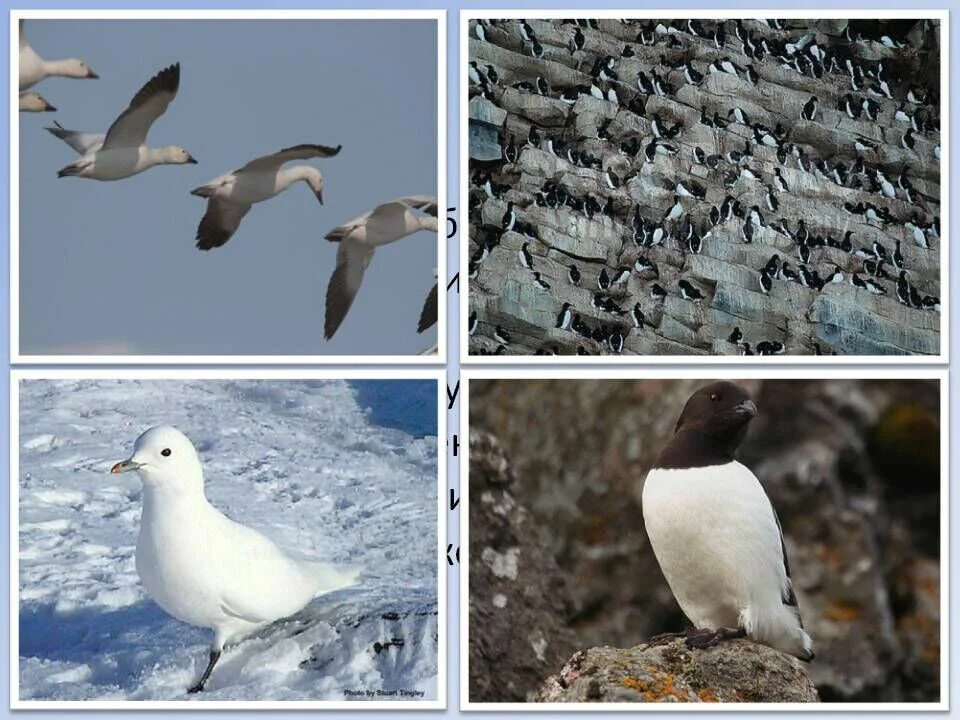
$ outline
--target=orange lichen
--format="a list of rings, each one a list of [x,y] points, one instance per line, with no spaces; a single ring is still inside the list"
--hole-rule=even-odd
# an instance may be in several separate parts
[[[719,698],[717,696],[711,689],[707,688],[702,688],[696,692],[701,702],[714,703],[719,702]]]
[[[621,684],[639,693],[643,698],[645,702],[662,702],[667,699],[673,699],[685,702],[689,698],[675,686],[675,675],[652,670],[651,678],[642,680],[634,677],[627,677],[622,679]]]

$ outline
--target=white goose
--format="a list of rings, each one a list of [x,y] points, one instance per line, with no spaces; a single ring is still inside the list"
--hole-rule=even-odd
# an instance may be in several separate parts
[[[59,125],[46,129],[83,156],[58,172],[58,177],[74,176],[104,181],[118,180],[135,175],[156,165],[196,163],[195,159],[181,146],[170,146],[154,149],[144,144],[151,126],[164,112],[177,93],[180,79],[180,66],[178,62],[159,72],[145,84],[135,96],[128,107],[112,124],[105,135],[68,130]]]
[[[74,78],[88,78],[95,79],[99,77],[94,71],[81,60],[75,59],[70,59],[47,61],[40,57],[27,42],[24,31],[24,20],[19,20],[19,90],[24,90],[51,76],[58,76]]]
[[[253,204],[267,200],[279,194],[298,181],[303,181],[312,189],[318,201],[323,204],[323,177],[317,168],[307,165],[300,165],[285,169],[281,167],[290,160],[333,157],[338,154],[342,146],[332,147],[310,144],[302,144],[284,149],[276,153],[256,158],[239,169],[221,176],[191,191],[193,195],[208,198],[207,210],[199,225],[196,236],[196,247],[205,250],[222,246],[230,239]]]
[[[38,92],[19,92],[19,112],[49,112],[56,111],[56,108],[43,97]]]
[[[371,211],[327,233],[326,239],[340,243],[337,255],[337,265],[330,280],[326,297],[325,339],[331,339],[344,319],[361,285],[364,273],[377,247],[388,244],[421,230],[438,231],[437,197],[421,196],[411,196],[391,201],[378,206]],[[427,216],[415,215],[413,209],[425,212]]]

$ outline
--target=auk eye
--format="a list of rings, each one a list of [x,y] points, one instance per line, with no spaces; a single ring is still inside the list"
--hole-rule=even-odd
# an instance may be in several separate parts
[[[171,454],[171,450],[168,448],[166,448],[161,451],[161,455],[165,457],[169,457]]]
[[[713,393],[712,395],[711,393],[710,399],[713,403],[719,401],[720,397],[717,393]]]

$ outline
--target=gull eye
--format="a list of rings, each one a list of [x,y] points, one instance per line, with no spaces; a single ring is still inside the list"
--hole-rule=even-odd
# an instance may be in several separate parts
[[[719,401],[720,397],[717,393],[713,393],[712,395],[711,393],[710,399],[713,403]]]
[[[166,448],[161,451],[161,455],[165,457],[169,457],[171,454],[171,450],[170,448]]]

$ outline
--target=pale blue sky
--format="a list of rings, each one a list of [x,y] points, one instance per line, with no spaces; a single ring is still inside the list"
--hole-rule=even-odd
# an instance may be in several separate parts
[[[81,57],[100,75],[100,80],[47,79],[34,87],[59,109],[57,113],[20,113],[20,336],[22,353],[265,354],[414,354],[436,343],[436,327],[418,337],[415,328],[437,264],[438,236],[422,232],[376,251],[354,305],[333,341],[323,341],[324,299],[337,248],[322,237],[328,230],[398,196],[437,193],[437,42],[435,21],[35,21],[26,21],[27,38],[44,58]],[[56,119],[67,128],[103,132],[152,74],[178,60],[182,64],[179,94],[148,135],[149,145],[182,144],[200,164],[157,167],[135,177],[112,183],[56,177],[56,171],[76,158],[71,149],[42,129]],[[303,183],[252,209],[233,238],[223,247],[204,253],[194,248],[195,231],[206,205],[189,190],[256,157],[302,142],[344,146],[338,157],[310,162],[322,170],[326,185],[322,207]]]

